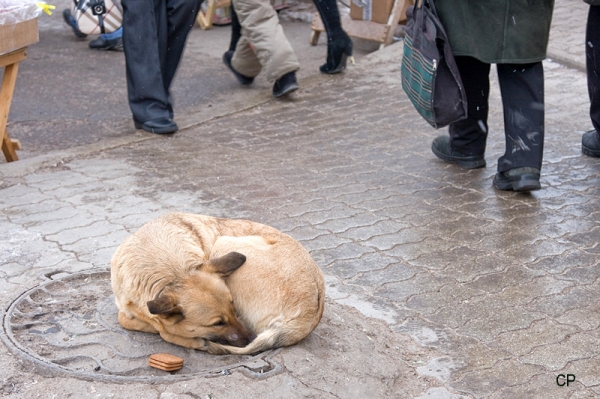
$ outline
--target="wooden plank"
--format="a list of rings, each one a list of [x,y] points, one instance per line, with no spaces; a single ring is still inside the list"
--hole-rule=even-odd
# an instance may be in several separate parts
[[[389,27],[388,25],[376,23],[371,21],[354,20],[347,16],[341,17],[342,26],[349,36],[369,40],[375,41],[380,43],[384,43]],[[324,32],[325,29],[318,13],[313,18],[311,29],[315,32]],[[311,38],[311,44],[315,45],[318,43]]]
[[[395,0],[394,5],[392,9],[392,12],[388,20],[388,24],[389,28],[386,34],[383,44],[386,46],[392,44],[394,35],[397,27],[399,23],[400,17],[403,11],[404,7],[408,7],[405,5],[411,0]],[[404,5],[401,7],[400,5]]]
[[[315,13],[312,20],[311,29],[316,31],[321,32],[325,31],[325,29],[321,19],[319,13]]]
[[[341,18],[343,28],[350,36],[382,43],[385,41],[389,27],[388,25],[381,24],[369,21],[354,20],[347,16]]]
[[[349,36],[373,41],[381,43],[381,47],[391,44],[397,27],[401,19],[406,19],[406,9],[410,6],[414,4],[414,0],[395,0],[387,24],[381,24],[370,21],[354,20],[347,16],[341,17],[342,26]],[[318,13],[315,13],[311,26],[311,31],[310,44],[317,45],[320,33],[326,31]]]
[[[26,52],[27,48],[23,48],[10,53],[4,54],[5,55],[0,55],[0,67],[4,67],[8,65],[17,63],[25,59],[26,57]]]

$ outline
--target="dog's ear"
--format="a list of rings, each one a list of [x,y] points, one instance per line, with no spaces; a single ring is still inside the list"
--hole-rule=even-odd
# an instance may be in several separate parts
[[[181,319],[185,318],[184,317],[182,308],[178,304],[176,298],[172,295],[167,294],[163,294],[158,297],[154,300],[147,302],[148,308],[151,314],[159,315],[159,316],[167,318],[175,317]]]
[[[201,267],[201,270],[211,273],[215,273],[225,277],[233,272],[243,265],[246,260],[246,256],[240,253],[236,252],[231,252],[221,257],[212,259],[211,259],[203,264]]]

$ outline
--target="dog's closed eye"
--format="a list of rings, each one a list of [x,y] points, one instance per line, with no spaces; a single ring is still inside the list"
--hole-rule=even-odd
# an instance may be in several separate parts
[[[222,320],[218,320],[218,321],[212,324],[211,327],[222,327],[226,325],[226,323]]]

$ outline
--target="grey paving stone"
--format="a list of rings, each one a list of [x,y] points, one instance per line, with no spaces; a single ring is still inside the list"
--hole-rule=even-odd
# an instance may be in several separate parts
[[[568,336],[560,342],[550,344],[536,347],[528,354],[520,357],[520,360],[526,363],[540,365],[551,371],[557,371],[563,369],[569,362],[579,360],[598,358],[600,350],[597,345],[597,338],[585,333],[577,333]],[[596,383],[591,385],[597,385],[597,378]]]

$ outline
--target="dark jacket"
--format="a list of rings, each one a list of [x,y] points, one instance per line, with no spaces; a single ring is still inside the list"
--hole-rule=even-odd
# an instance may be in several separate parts
[[[470,56],[487,63],[530,63],[545,60],[551,21],[554,4],[553,0],[433,0],[441,21],[447,33],[451,47],[455,55]]]
[[[586,3],[594,6],[599,6],[600,4],[600,0],[582,0]]]

